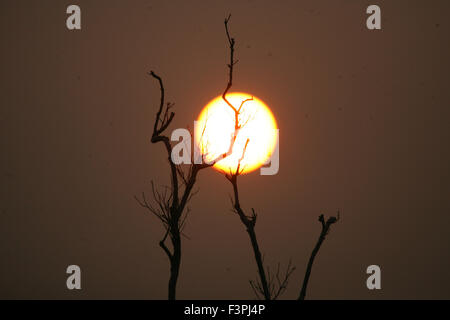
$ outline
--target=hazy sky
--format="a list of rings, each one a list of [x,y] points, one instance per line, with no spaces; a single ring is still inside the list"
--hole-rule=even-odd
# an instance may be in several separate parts
[[[0,298],[117,298],[166,299],[169,261],[157,243],[165,233],[160,222],[137,205],[133,195],[150,191],[150,180],[161,185],[169,184],[169,173],[163,146],[149,143],[160,90],[146,72],[153,70],[163,77],[168,101],[175,102],[176,115],[170,130],[190,126],[206,103],[223,92],[227,81],[228,50],[222,21],[231,12],[230,29],[237,41],[234,91],[250,92],[269,104],[280,128],[280,172],[274,176],[261,176],[256,172],[240,178],[241,202],[245,209],[255,208],[259,214],[256,230],[268,266],[291,261],[297,267],[283,299],[297,298],[308,258],[320,232],[319,214],[333,215],[340,209],[342,221],[334,225],[315,262],[309,286],[308,299],[385,299],[450,298],[450,238],[449,55],[449,1],[376,1],[382,12],[382,30],[372,32],[366,28],[366,8],[373,1],[213,1],[16,1],[0,1],[1,64],[0,127],[1,152],[0,165]],[[213,169],[200,172],[197,186],[200,191],[190,203],[191,212],[185,232],[191,240],[183,239],[183,256],[177,296],[182,299],[237,299],[254,298],[247,280],[257,278],[256,267],[246,231],[236,214],[230,211],[231,184]],[[75,2],[82,9],[82,30],[66,30],[66,7]],[[66,267],[76,263],[82,270],[82,291],[69,291],[66,287]],[[369,291],[366,287],[366,268],[375,263],[382,269],[382,291]]]

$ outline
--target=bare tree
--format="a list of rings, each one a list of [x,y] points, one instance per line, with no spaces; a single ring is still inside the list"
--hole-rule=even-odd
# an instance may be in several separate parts
[[[289,282],[289,278],[295,269],[290,260],[283,275],[280,272],[280,262],[274,274],[267,266],[267,274],[264,266],[255,231],[257,215],[253,207],[252,214],[248,217],[243,210],[240,203],[237,178],[244,171],[240,167],[246,151],[249,141],[247,139],[242,156],[239,160],[236,171],[225,175],[227,179],[231,182],[233,189],[234,199],[232,199],[233,207],[235,211],[246,228],[246,230],[249,235],[258,269],[259,280],[255,281],[250,280],[250,285],[258,299],[275,300],[284,293]],[[319,216],[319,221],[321,222],[322,228],[319,238],[311,254],[308,264],[298,300],[304,300],[314,260],[318,253],[320,248],[330,229],[331,225],[339,221],[340,215],[338,211],[337,217],[330,217],[326,222],[323,214]]]
[[[251,286],[258,298],[262,297],[267,300],[276,299],[279,295],[283,293],[287,285],[289,276],[291,275],[295,268],[289,263],[283,280],[281,280],[279,266],[276,274],[269,273],[267,278],[263,263],[263,259],[259,247],[256,235],[255,228],[257,217],[256,211],[252,208],[252,215],[246,215],[240,204],[238,186],[238,177],[243,172],[244,168],[241,168],[241,163],[245,156],[245,152],[250,141],[251,140],[247,139],[241,157],[238,161],[236,170],[225,173],[226,178],[230,181],[233,187],[233,192],[234,198],[232,201],[233,205],[233,209],[243,223],[250,238],[259,275],[259,281],[250,281]],[[239,108],[234,107],[226,98],[226,94],[232,85],[233,67],[238,62],[234,60],[234,53],[235,39],[230,36],[228,25],[231,15],[224,22],[227,37],[230,49],[229,78],[229,82],[225,91],[223,98],[228,105],[232,108],[235,114],[235,127],[237,131],[244,125],[240,123],[239,115],[245,102],[253,100],[251,99],[243,100]]]
[[[208,152],[201,146],[201,164],[191,157],[191,163],[185,171],[181,165],[175,164],[172,160],[172,146],[169,137],[164,134],[174,118],[175,114],[172,110],[174,103],[165,103],[165,91],[162,78],[152,71],[148,74],[158,81],[160,90],[160,104],[154,122],[151,140],[153,144],[162,143],[165,148],[169,165],[171,186],[158,189],[152,181],[151,188],[153,200],[149,202],[143,191],[141,199],[135,196],[136,201],[159,219],[162,223],[165,230],[163,237],[158,243],[167,256],[170,264],[170,275],[168,285],[168,300],[176,300],[176,288],[180,270],[182,248],[181,238],[189,211],[187,205],[195,193],[193,189],[196,182],[198,173],[203,169],[214,166],[217,162],[233,154],[233,148],[240,130],[247,122],[241,123],[240,114],[245,103],[254,99],[252,98],[243,100],[238,107],[232,105],[226,97],[233,84],[233,70],[236,63],[234,59],[235,40],[230,35],[228,27],[231,15],[225,19],[225,28],[230,51],[228,82],[222,96],[227,105],[233,110],[235,117],[234,131],[231,136],[228,150],[211,160],[206,160]],[[259,281],[249,281],[257,297],[269,300],[275,300],[285,291],[291,274],[295,270],[290,261],[283,275],[281,272],[279,263],[276,272],[271,272],[269,268],[265,271],[262,257],[257,240],[255,229],[257,215],[253,207],[251,216],[246,215],[240,204],[237,180],[242,171],[241,164],[250,141],[247,140],[241,157],[238,161],[236,171],[224,174],[232,184],[234,197],[233,202],[234,211],[238,214],[249,235],[258,269]],[[337,218],[332,217],[325,223],[323,215],[319,219],[322,223],[322,231],[317,244],[310,259],[299,299],[304,299],[313,261],[331,225],[336,222]],[[171,244],[171,249],[167,246],[166,241],[169,237]],[[202,139],[206,126],[206,122],[202,134]],[[194,141],[192,136],[190,142]]]
[[[267,266],[267,273],[264,267],[263,261],[256,235],[255,228],[257,215],[253,207],[251,215],[246,215],[240,204],[238,185],[238,176],[245,170],[241,167],[241,163],[244,158],[247,147],[250,141],[247,140],[241,157],[238,161],[236,170],[225,174],[226,178],[230,181],[233,187],[233,193],[234,197],[232,200],[233,209],[243,223],[250,238],[258,270],[259,280],[255,281],[250,280],[250,284],[257,298],[268,300],[276,300],[286,289],[291,275],[295,269],[290,260],[283,275],[280,272],[280,262],[274,274]],[[339,212],[337,217],[331,217],[325,222],[323,214],[318,218],[322,225],[322,230],[317,243],[311,255],[307,268],[300,295],[298,300],[304,300],[306,291],[314,260],[329,230],[331,225],[338,221],[339,217]],[[225,92],[223,98],[227,103],[235,112],[236,131],[242,126],[239,122],[239,113],[245,100],[237,110],[226,100],[225,95],[232,83],[233,66],[238,62],[234,60],[234,51],[235,39],[231,38],[228,26],[230,15],[225,21],[225,27],[231,53],[229,66],[230,72],[230,78],[229,83]]]
[[[235,114],[235,129],[230,138],[230,142],[228,150],[224,153],[219,155],[212,160],[206,160],[206,156],[207,152],[201,152],[202,160],[200,164],[191,157],[191,163],[186,173],[180,165],[176,165],[172,160],[172,147],[170,139],[164,133],[171,123],[175,115],[171,110],[175,104],[171,103],[165,103],[165,91],[162,79],[152,71],[148,74],[158,81],[160,89],[160,104],[155,118],[151,140],[152,143],[162,143],[166,150],[170,171],[171,187],[164,187],[162,191],[157,189],[152,181],[152,189],[153,203],[149,203],[144,192],[141,199],[135,196],[136,201],[143,207],[147,209],[161,221],[165,229],[164,235],[160,241],[159,244],[169,259],[170,265],[170,276],[168,286],[168,300],[175,300],[176,296],[176,287],[180,269],[181,259],[181,237],[183,228],[190,210],[186,206],[194,194],[193,189],[199,172],[203,169],[214,166],[217,162],[231,155],[233,151],[233,147],[240,129],[239,118],[240,111],[245,102],[253,99],[247,99],[241,102],[240,107],[236,108],[227,100],[226,96],[232,85],[234,58],[234,39],[228,37],[230,48],[231,63],[228,65],[229,69],[229,79],[225,90],[222,96],[224,101],[231,107]],[[172,250],[165,244],[168,237],[171,239]],[[231,16],[226,19],[227,24]],[[194,141],[193,136],[190,141]]]
[[[175,300],[176,296],[176,286],[179,274],[181,259],[181,234],[187,215],[185,208],[192,195],[192,192],[200,166],[191,166],[187,180],[183,175],[184,190],[180,193],[179,171],[176,166],[171,160],[172,146],[169,138],[163,134],[173,120],[175,113],[170,111],[174,104],[168,103],[165,106],[165,92],[162,79],[152,71],[149,74],[154,78],[158,80],[161,92],[159,109],[155,118],[151,140],[152,143],[162,143],[166,149],[170,170],[171,188],[166,187],[163,191],[159,191],[152,181],[152,187],[153,203],[148,203],[144,191],[142,194],[142,199],[135,198],[141,206],[147,209],[161,221],[165,229],[165,233],[159,244],[164,251],[168,258],[170,263],[170,275],[168,287],[168,300]],[[172,251],[167,247],[166,241],[169,236],[172,244]]]

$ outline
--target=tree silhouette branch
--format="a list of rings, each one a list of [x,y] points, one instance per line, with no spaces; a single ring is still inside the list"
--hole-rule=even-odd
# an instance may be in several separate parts
[[[168,296],[170,300],[174,300],[176,296],[176,286],[178,278],[181,260],[181,240],[182,230],[185,224],[187,215],[186,208],[187,204],[195,193],[193,189],[196,182],[198,173],[202,170],[213,166],[219,161],[232,154],[234,145],[239,131],[239,111],[244,103],[253,99],[248,99],[242,102],[238,111],[225,97],[232,86],[233,67],[236,62],[234,59],[234,40],[229,37],[228,29],[227,25],[230,18],[230,15],[225,22],[230,48],[229,78],[227,86],[222,96],[235,113],[235,129],[230,139],[230,144],[227,152],[218,156],[207,163],[204,161],[198,165],[195,161],[191,164],[187,176],[183,171],[181,167],[173,163],[171,159],[172,151],[172,146],[169,137],[163,134],[165,130],[169,127],[175,115],[170,109],[175,105],[172,103],[165,104],[165,90],[162,78],[153,71],[148,74],[158,81],[160,89],[160,102],[153,126],[153,130],[151,142],[155,144],[161,142],[165,147],[170,170],[170,177],[171,183],[170,194],[168,194],[166,189],[162,192],[158,191],[152,181],[152,189],[153,199],[157,206],[153,206],[148,203],[143,192],[141,201],[135,196],[137,202],[156,216],[164,225],[166,232],[159,244],[168,257],[170,262],[170,272]],[[166,246],[165,241],[169,237],[172,244],[172,251]],[[205,160],[203,153],[202,160]]]
[[[263,264],[262,258],[257,239],[255,231],[255,226],[257,218],[257,215],[253,207],[251,216],[247,216],[243,210],[240,203],[237,179],[240,173],[239,170],[240,165],[238,164],[236,172],[230,175],[226,175],[227,178],[231,183],[233,187],[234,199],[234,210],[238,215],[242,223],[243,223],[250,238],[255,258],[257,265],[261,288],[258,289],[263,292],[264,299],[269,300],[271,299],[270,293]]]
[[[165,240],[166,240],[170,230],[168,227],[166,230],[166,232],[162,240],[160,240],[159,244],[160,246],[164,251],[167,255],[170,261],[171,260],[173,259],[172,254],[165,244]]]
[[[171,187],[169,193],[166,187],[163,192],[159,192],[152,181],[152,191],[153,199],[157,206],[155,207],[148,203],[143,192],[141,201],[136,196],[135,198],[141,206],[146,208],[161,220],[166,230],[164,237],[159,243],[160,246],[169,258],[170,266],[170,275],[168,287],[168,299],[173,301],[176,297],[176,286],[179,274],[181,259],[181,236],[186,217],[186,213],[183,217],[185,205],[190,198],[190,194],[195,181],[195,175],[190,175],[185,186],[182,198],[184,202],[180,205],[179,198],[180,186],[178,178],[179,170],[175,164],[171,161],[172,147],[169,137],[163,134],[173,120],[175,113],[169,110],[175,105],[171,103],[165,104],[165,91],[162,78],[152,71],[148,74],[158,81],[160,89],[160,104],[155,119],[151,138],[151,142],[155,144],[161,142],[165,147],[170,170]],[[172,244],[172,252],[167,246],[165,242],[169,236]]]
[[[321,224],[322,228],[319,238],[311,254],[307,267],[300,294],[298,300],[304,300],[306,295],[307,288],[314,260],[326,236],[327,235],[332,224],[336,223],[340,219],[340,215],[338,211],[337,217],[330,217],[326,222],[323,214],[320,215],[318,220]]]
[[[230,181],[233,187],[234,200],[233,203],[234,210],[244,225],[249,236],[252,246],[260,280],[256,285],[250,281],[252,288],[255,292],[261,292],[265,300],[270,300],[271,296],[263,264],[262,258],[257,239],[255,231],[255,226],[257,218],[257,215],[253,207],[251,216],[246,215],[241,206],[239,198],[238,183],[237,184],[238,177],[242,172],[240,169],[241,163],[244,158],[246,149],[250,140],[247,139],[242,155],[238,162],[235,173],[225,174],[226,178]]]
[[[235,114],[239,112],[238,111],[226,98],[226,96],[229,90],[232,86],[233,78],[233,67],[238,62],[234,60],[234,50],[235,42],[234,38],[231,38],[230,35],[229,31],[228,24],[231,18],[231,14],[228,14],[230,15],[226,18],[224,23],[227,37],[230,49],[230,63],[228,64],[229,72],[229,80],[226,88],[222,96],[223,99],[230,107],[235,113]]]
[[[154,143],[162,142],[166,149],[168,156],[168,161],[170,166],[171,172],[172,191],[173,197],[173,204],[176,206],[178,203],[178,183],[176,166],[171,160],[172,148],[170,140],[167,136],[162,135],[165,129],[169,126],[173,119],[176,114],[172,111],[168,117],[164,116],[161,120],[161,114],[164,108],[165,91],[162,79],[152,71],[148,74],[158,80],[160,87],[160,106],[155,118],[154,127],[153,133],[151,138],[151,142]],[[164,113],[166,116],[173,104],[167,103]],[[160,128],[158,128],[158,124],[161,122]]]
[[[250,280],[250,285],[258,298],[262,297],[267,300],[276,299],[279,295],[283,293],[287,285],[288,279],[295,268],[289,265],[283,281],[279,281],[278,285],[275,284],[274,279],[280,279],[279,271],[274,277],[269,273],[270,279],[268,281],[264,267],[262,257],[256,235],[255,228],[257,217],[256,211],[252,208],[252,214],[247,216],[241,206],[239,198],[238,180],[238,176],[243,173],[245,168],[241,168],[241,164],[244,158],[250,140],[247,139],[241,156],[238,160],[238,163],[235,172],[231,172],[225,174],[226,178],[230,181],[233,187],[234,200],[232,198],[233,208],[246,228],[248,234],[250,238],[259,275],[259,281],[254,282]],[[234,60],[234,53],[235,39],[231,37],[228,26],[231,16],[230,14],[225,21],[225,28],[230,50],[230,63],[228,64],[229,72],[229,81],[222,97],[223,99],[234,112],[235,116],[235,133],[239,131],[248,121],[248,119],[243,125],[240,121],[239,116],[243,106],[247,102],[253,100],[253,97],[242,101],[239,108],[234,107],[226,97],[227,94],[232,85],[233,79],[233,67],[238,62]]]
[[[267,277],[268,287],[270,295],[270,300],[277,300],[285,291],[289,282],[290,277],[296,268],[292,265],[292,261],[290,259],[286,269],[282,275],[280,263],[278,263],[277,267],[276,272],[272,272],[272,270],[267,266]],[[249,280],[250,284],[253,291],[255,295],[258,299],[264,299],[264,291],[261,283],[258,279],[257,281]]]

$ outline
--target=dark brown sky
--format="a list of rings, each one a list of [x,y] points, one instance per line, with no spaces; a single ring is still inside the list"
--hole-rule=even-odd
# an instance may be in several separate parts
[[[450,8],[448,1],[230,1],[0,1],[1,62],[0,129],[1,152],[0,165],[0,298],[122,298],[165,299],[167,294],[168,260],[157,244],[163,234],[161,223],[138,206],[132,196],[150,188],[150,179],[162,184],[170,183],[163,146],[148,143],[159,96],[158,86],[145,72],[155,70],[165,81],[168,100],[176,103],[173,129],[191,125],[202,107],[225,89],[228,54],[222,19],[232,12],[231,30],[237,41],[237,59],[234,90],[252,93],[270,105],[280,128],[280,172],[275,176],[246,175],[240,182],[242,205],[260,212],[256,230],[268,264],[285,263],[291,258],[297,267],[284,298],[297,298],[308,257],[320,231],[317,215],[342,212],[342,220],[333,229],[317,257],[310,282],[309,299],[349,299],[450,298],[450,243],[449,58],[450,54],[448,13]],[[179,298],[202,299],[233,299],[254,298],[247,280],[256,277],[256,269],[246,231],[236,215],[230,212],[230,183],[216,171],[201,172],[186,232],[192,240],[184,240],[182,268],[178,288]],[[365,26],[365,7],[376,2],[382,9],[382,31],[369,31]],[[75,2],[82,8],[82,31],[67,31],[65,8]],[[77,263],[82,269],[82,290],[75,292],[66,290],[66,266]],[[382,290],[376,292],[366,289],[366,267],[377,263],[382,268]]]

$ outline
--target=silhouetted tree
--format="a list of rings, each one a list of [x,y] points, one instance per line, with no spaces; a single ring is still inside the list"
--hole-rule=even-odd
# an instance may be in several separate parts
[[[232,86],[234,44],[234,40],[230,39],[231,57],[232,62],[229,66],[229,80],[222,97],[233,110],[235,114],[235,130],[230,138],[230,143],[227,152],[218,156],[212,160],[205,160],[206,153],[201,154],[202,160],[200,164],[191,154],[191,164],[187,172],[183,170],[182,165],[176,165],[172,160],[172,147],[171,142],[168,136],[164,135],[164,131],[169,127],[175,115],[171,110],[175,104],[171,103],[165,104],[165,91],[162,79],[152,71],[149,74],[158,81],[160,89],[160,103],[153,126],[153,131],[151,139],[152,143],[162,143],[166,150],[170,170],[171,188],[164,187],[162,191],[157,188],[152,181],[151,185],[152,189],[153,204],[148,202],[144,192],[143,191],[141,200],[135,196],[136,201],[143,207],[147,209],[161,221],[165,229],[165,233],[159,244],[168,257],[170,264],[170,276],[168,286],[168,300],[175,300],[176,296],[176,288],[181,262],[181,237],[183,228],[190,209],[186,206],[194,194],[193,189],[199,172],[203,169],[214,166],[217,162],[231,155],[240,128],[239,119],[240,110],[246,101],[249,101],[253,99],[243,100],[239,108],[235,108],[226,98],[227,93]],[[172,244],[172,250],[167,247],[166,241],[169,236]],[[192,134],[190,142],[194,141]]]
[[[191,163],[185,171],[181,165],[175,164],[172,160],[172,145],[170,139],[164,133],[171,123],[175,115],[172,111],[173,103],[165,103],[165,91],[162,78],[152,71],[148,74],[158,81],[160,90],[160,102],[153,125],[151,140],[153,144],[160,143],[164,146],[169,164],[171,187],[157,188],[152,180],[151,187],[153,201],[148,202],[144,191],[141,199],[135,196],[136,201],[143,207],[147,209],[161,221],[165,230],[163,237],[158,243],[167,256],[170,264],[170,275],[168,285],[168,300],[176,300],[176,288],[180,270],[182,247],[181,237],[190,210],[187,205],[195,193],[193,189],[199,172],[203,169],[214,166],[217,162],[231,155],[240,129],[246,124],[240,122],[240,113],[245,103],[254,99],[246,99],[241,102],[239,107],[233,106],[226,97],[233,84],[233,70],[236,63],[234,59],[235,39],[230,36],[228,25],[231,15],[225,19],[225,28],[230,50],[230,61],[228,65],[228,83],[221,97],[233,111],[235,116],[235,128],[231,136],[228,150],[211,161],[206,161],[205,157],[207,153],[202,147],[200,164],[191,154]],[[238,186],[238,177],[243,171],[241,164],[250,140],[247,140],[241,157],[238,162],[236,170],[225,173],[226,178],[230,181],[233,187],[233,208],[245,226],[251,242],[258,271],[259,281],[250,281],[251,286],[258,298],[263,298],[267,300],[275,300],[286,290],[290,275],[295,269],[289,260],[285,273],[281,273],[279,263],[275,272],[271,272],[270,267],[265,270],[255,231],[257,215],[253,207],[251,215],[246,215],[240,204]],[[339,219],[332,216],[325,222],[322,214],[319,219],[322,223],[322,230],[318,242],[311,255],[299,299],[304,299],[314,259],[331,225]],[[171,249],[167,246],[166,241],[169,237],[171,244]],[[192,135],[189,144],[194,141]]]
[[[286,289],[289,282],[289,278],[295,269],[290,260],[285,271],[282,275],[279,262],[275,272],[271,272],[270,268],[265,269],[262,257],[256,235],[255,228],[257,215],[253,207],[251,215],[246,215],[240,204],[238,185],[238,178],[243,171],[240,164],[245,156],[246,149],[251,140],[247,140],[241,157],[238,161],[237,167],[234,172],[225,173],[226,178],[231,182],[233,189],[233,198],[232,202],[234,211],[239,217],[245,227],[250,239],[258,271],[259,279],[255,281],[250,280],[250,285],[258,299],[276,300]],[[298,300],[304,300],[308,283],[313,263],[322,243],[325,239],[331,225],[339,220],[335,217],[331,217],[325,222],[322,214],[318,219],[322,224],[322,230],[318,242],[315,247],[309,260],[300,295]],[[234,59],[234,53],[235,39],[230,36],[228,25],[231,15],[225,21],[225,29],[230,48],[230,64],[228,65],[230,70],[230,77],[229,84],[226,89],[223,98],[227,103],[235,112],[235,120],[237,130],[240,126],[238,116],[242,106],[238,110],[227,101],[225,95],[231,86],[232,81],[233,67],[236,63]]]
[[[248,138],[244,147],[242,155],[237,164],[236,171],[225,173],[226,178],[230,181],[233,187],[233,209],[243,223],[250,238],[259,275],[259,281],[254,282],[250,281],[251,286],[257,296],[269,300],[278,298],[286,289],[289,277],[295,269],[290,262],[282,281],[280,277],[280,268],[278,267],[276,274],[269,273],[267,276],[263,263],[263,260],[257,239],[255,230],[255,226],[257,218],[257,215],[253,207],[251,215],[246,215],[240,204],[238,186],[238,176],[244,171],[240,164],[245,156],[246,149],[250,141]],[[224,93],[223,98],[228,105],[235,111],[235,122],[237,131],[243,125],[239,123],[239,113],[244,103],[253,99],[249,99],[242,102],[239,108],[234,107],[226,98],[226,94],[232,85],[233,66],[237,63],[234,59],[234,53],[235,39],[230,36],[228,24],[230,20],[231,16],[230,14],[224,23],[230,50],[229,77],[229,83]]]

